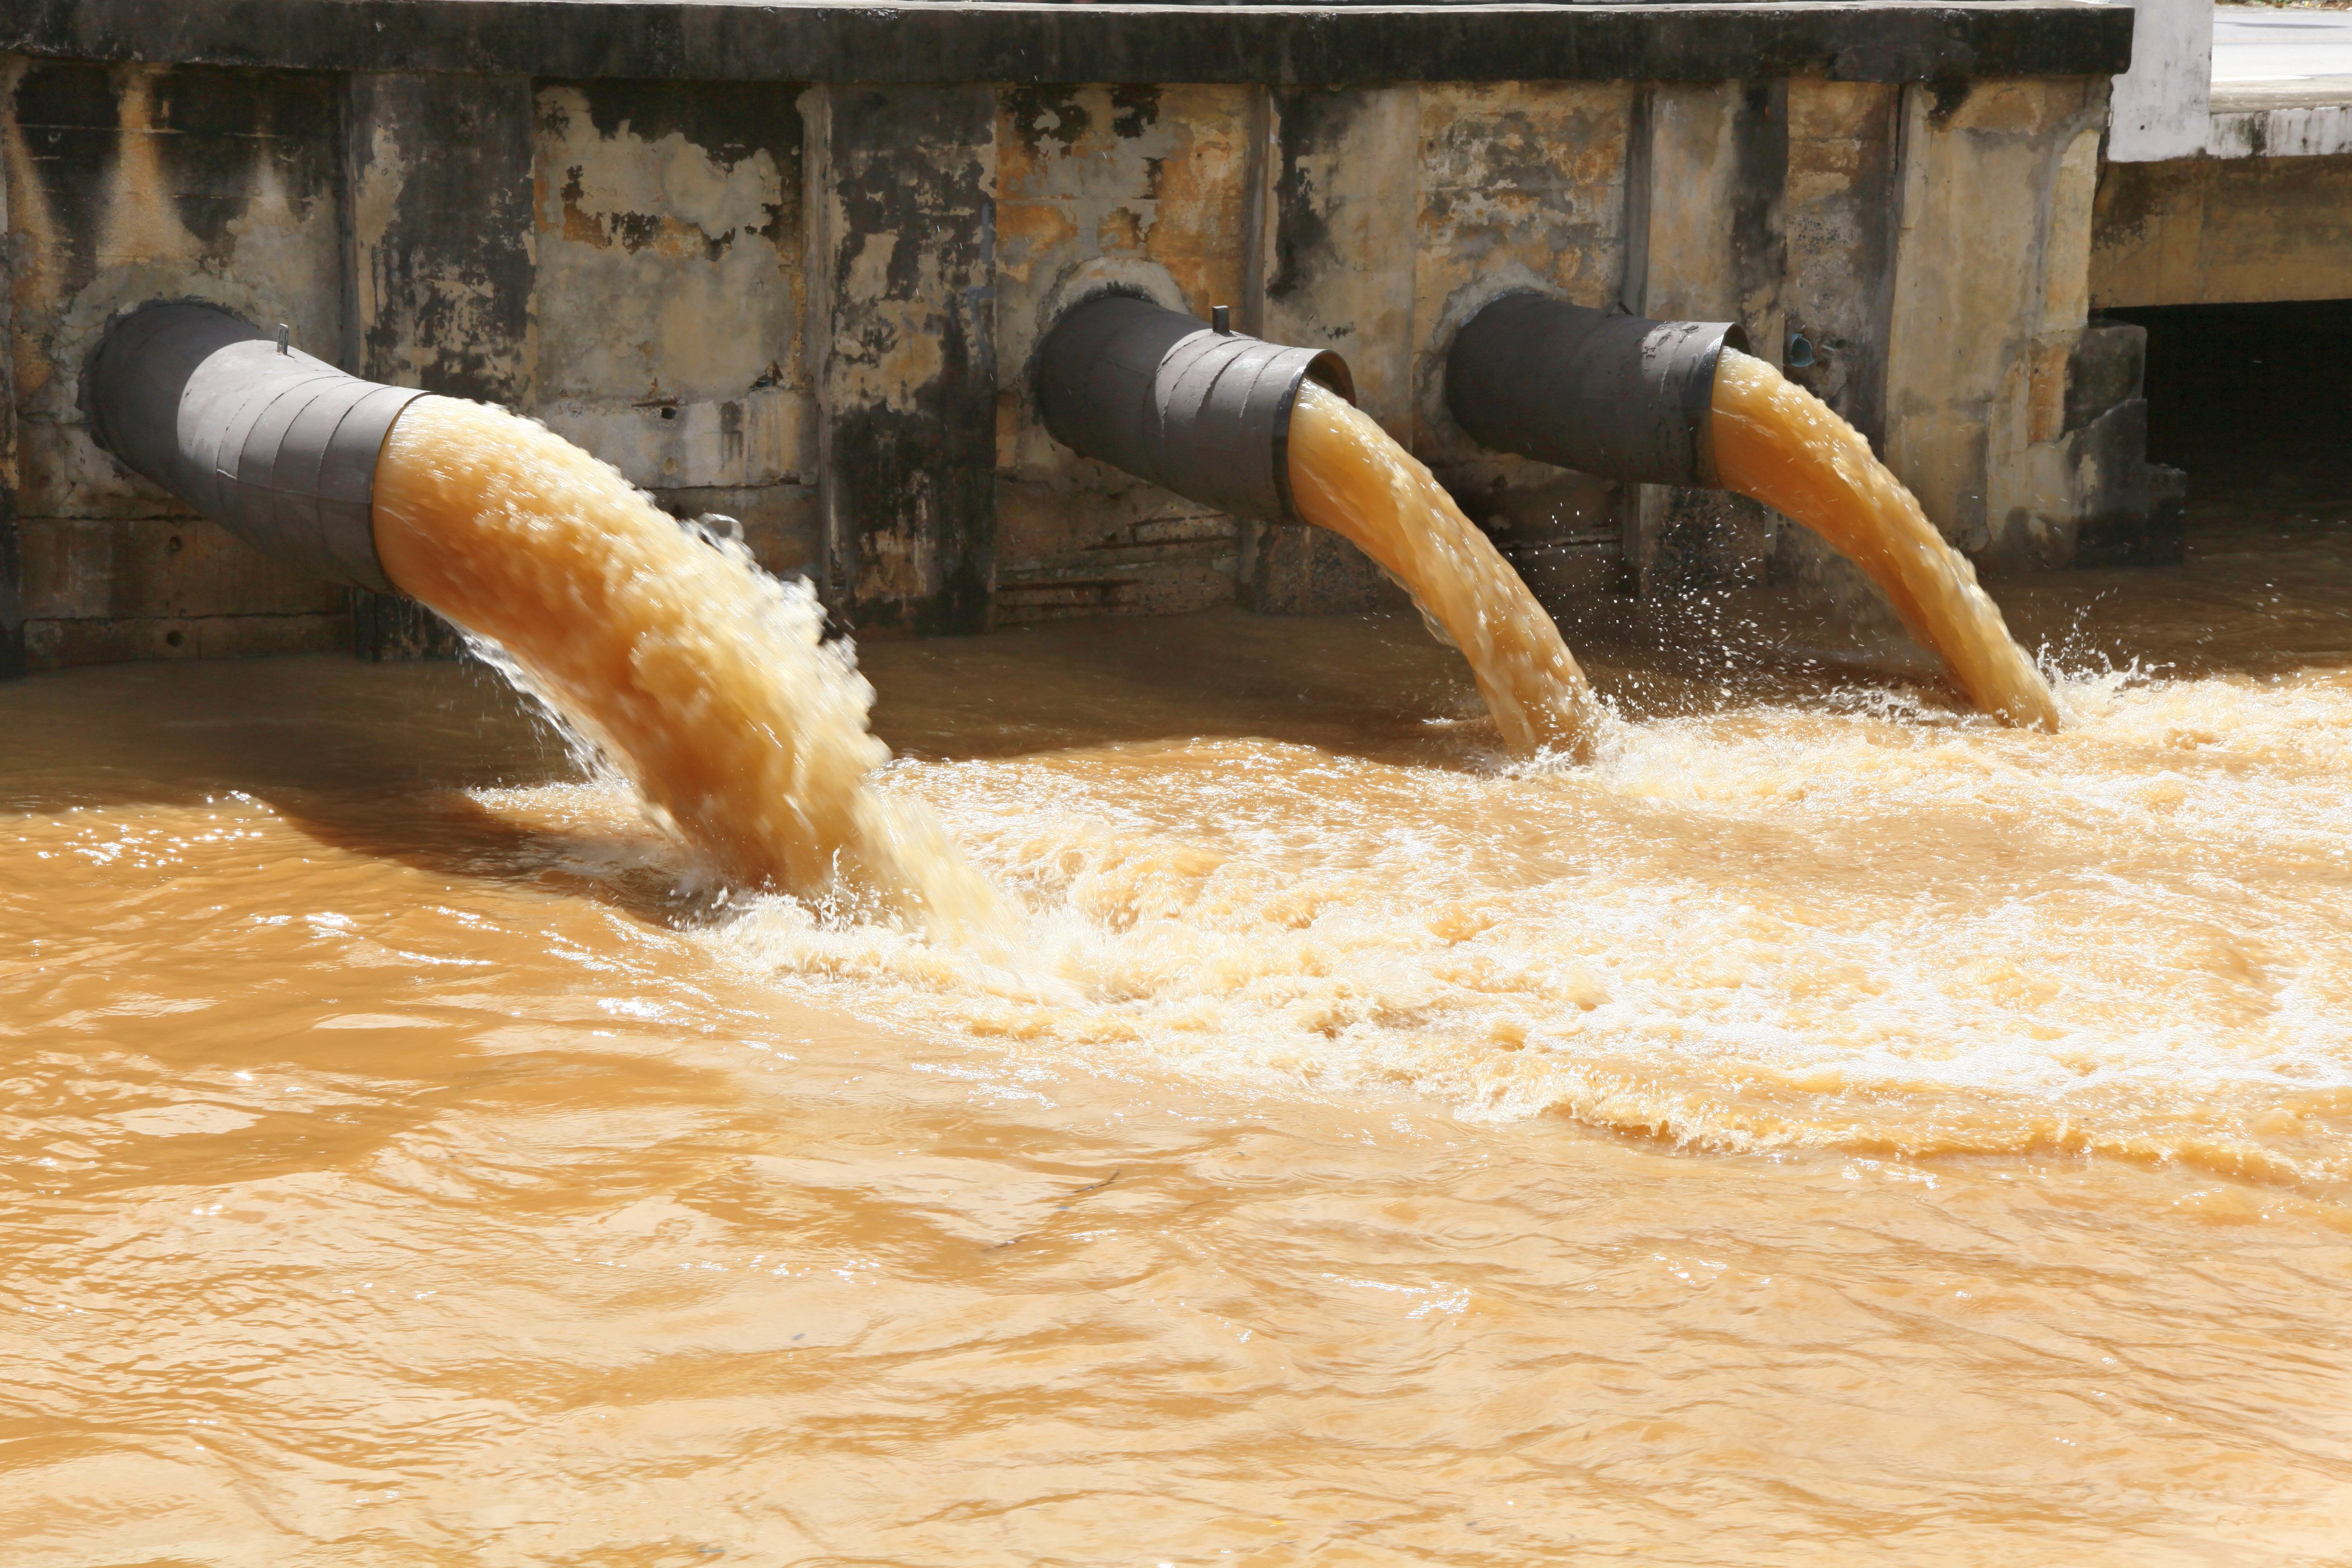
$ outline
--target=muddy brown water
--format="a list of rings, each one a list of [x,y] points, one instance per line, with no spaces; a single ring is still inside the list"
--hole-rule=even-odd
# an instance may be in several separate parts
[[[0,687],[0,1013],[9,1202],[0,1212],[0,1519],[9,1563],[2342,1563],[2352,1531],[2352,1237],[2345,1182],[2352,1113],[2352,526],[2339,500],[2281,496],[2201,522],[2189,569],[1990,584],[2026,646],[2056,649],[2063,732],[2007,730],[1752,595],[1593,616],[1569,634],[1622,722],[1589,767],[1514,763],[1456,658],[1408,621],[1193,616],[863,648],[889,801],[924,807],[1017,907],[1019,942],[991,951],[719,888],[480,669],[310,659],[89,668]]]
[[[2055,731],[2062,723],[2056,700],[2031,657],[2010,637],[1998,607],[1981,587],[1972,563],[1947,542],[1909,491],[1875,456],[1865,437],[1812,394],[1784,378],[1775,366],[1734,349],[1723,349],[1713,389],[1713,447],[1722,483],[1813,531],[1862,570],[1920,647],[1936,654],[1952,682],[1979,708],[2014,725]]]
[[[1311,380],[1299,387],[1288,429],[1287,471],[1296,507],[1303,520],[1349,540],[1410,595],[1435,636],[1461,652],[1506,748],[1521,758],[1548,753],[1576,761],[1591,760],[1608,720],[1556,626],[1491,540],[1469,520],[1428,469],[1369,416]]]

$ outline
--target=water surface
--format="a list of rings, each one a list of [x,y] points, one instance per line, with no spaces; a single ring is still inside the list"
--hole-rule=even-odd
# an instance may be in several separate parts
[[[1409,623],[1209,616],[865,647],[892,795],[922,799],[1022,911],[1018,943],[982,951],[716,889],[478,670],[305,660],[93,668],[0,689],[0,1037],[9,1077],[0,1234],[0,1521],[21,1563],[1520,1563],[1536,1561],[2318,1563],[2341,1561],[2352,1500],[2346,1158],[2351,1121],[2352,523],[2291,493],[2202,524],[2190,569],[1991,584],[2019,637],[2056,650],[2065,733],[2011,731],[1750,597],[1570,621],[1596,687],[1629,722],[1591,768],[1512,763],[1454,656]]]

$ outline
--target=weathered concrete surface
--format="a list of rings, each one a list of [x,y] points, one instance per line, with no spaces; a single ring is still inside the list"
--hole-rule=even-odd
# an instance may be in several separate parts
[[[2324,157],[2204,159],[2108,166],[2100,176],[2089,290],[2095,306],[2111,307],[2352,298],[2352,155]]]
[[[2339,10],[2232,4],[2216,6],[2212,15],[2210,119],[2202,145],[2183,147],[2174,157],[2199,153],[2220,159],[2352,154],[2352,16]]]
[[[1789,271],[1783,298],[1785,333],[1778,344],[1784,355],[1794,338],[1803,338],[1813,363],[1784,366],[1790,378],[1811,391],[1874,441],[1883,438],[1885,327],[1895,241],[1895,174],[1901,91],[1890,86],[1811,81],[1788,83],[1788,172],[1781,217]]]
[[[1628,83],[1556,83],[1514,87],[1448,83],[1381,88],[1293,90],[1275,95],[1265,322],[1269,337],[1338,350],[1354,370],[1360,405],[1435,469],[1475,519],[1496,530],[1507,551],[1544,549],[1548,563],[1580,581],[1614,578],[1614,540],[1591,521],[1589,486],[1546,468],[1479,447],[1456,428],[1444,408],[1443,356],[1459,325],[1505,290],[1537,288],[1597,305],[1614,298],[1622,270],[1626,125],[1634,90]],[[1396,592],[1344,542],[1307,530],[1252,528],[1244,548],[1244,600],[1265,611],[1309,613],[1395,604]],[[1610,558],[1597,569],[1582,558],[1598,541]]]
[[[813,228],[814,284],[825,332],[818,389],[827,599],[835,613],[858,630],[935,633],[986,630],[993,585],[997,379],[992,317],[996,95],[984,88],[825,88],[814,96],[819,125],[812,153],[824,210]]]
[[[1885,427],[1885,347],[1898,230],[1895,177],[1903,92],[1888,85],[1801,81],[1789,84],[1789,173],[1782,218],[1789,267],[1783,334],[1774,346],[1789,378],[1814,394],[1883,450]],[[1808,530],[1780,520],[1772,530],[1769,576],[1836,605],[1845,618],[1891,631],[1896,623],[1863,574]]]
[[[533,243],[530,195],[533,161],[531,87],[528,79],[509,76],[478,78],[370,73],[350,77],[342,121],[352,293],[347,324],[349,362],[366,378],[478,401],[529,406],[533,386]],[[455,637],[422,610],[354,589],[356,652],[370,658],[455,653]]]
[[[1423,174],[1414,281],[1414,422],[1405,437],[1542,595],[1614,589],[1623,575],[1622,541],[1606,521],[1616,502],[1612,487],[1480,447],[1455,426],[1444,405],[1444,365],[1454,334],[1478,310],[1506,290],[1532,287],[1587,306],[1604,307],[1622,297],[1641,219],[1637,107],[1642,91],[1630,82],[1554,84],[1521,92],[1490,87],[1442,85],[1422,89]]]
[[[351,79],[345,120],[351,170],[351,231],[355,254],[353,321],[356,374],[447,395],[507,404],[528,402],[531,380],[532,233],[529,195],[533,156],[530,83],[522,78],[362,75]]]
[[[0,679],[20,679],[27,670],[19,535],[16,519],[16,499],[18,483],[16,394],[14,381],[14,297],[11,247],[0,238]],[[9,234],[7,181],[0,177],[0,237]]]
[[[1274,341],[1334,350],[1349,363],[1359,405],[1395,435],[1410,437],[1416,357],[1414,260],[1419,245],[1418,224],[1403,221],[1420,206],[1423,125],[1420,89],[1404,87],[1290,88],[1267,94],[1267,146],[1255,259],[1264,281],[1255,329]],[[1402,603],[1402,597],[1353,546],[1317,529],[1253,522],[1244,525],[1238,595],[1244,605],[1266,614],[1312,614]]]
[[[793,576],[814,570],[818,554],[815,395],[801,329],[805,309],[801,118],[796,91],[783,87],[605,80],[541,84],[537,90],[535,154],[536,348],[534,411],[549,426],[599,456],[681,516],[717,511],[740,520],[752,554],[772,572]]]
[[[2222,159],[2352,155],[2352,75],[2313,80],[2215,85],[2210,125],[2202,151],[2209,156]]]
[[[1901,228],[1889,330],[1886,460],[1950,539],[1971,554],[2006,567],[2052,566],[2071,561],[2079,521],[2147,506],[2145,468],[2118,472],[2115,448],[2064,427],[2068,367],[2087,319],[2090,222],[2105,104],[2103,81],[1985,82],[1957,89],[1906,89],[1899,195]]]
[[[2132,0],[2136,11],[2131,69],[2115,79],[2107,157],[2116,162],[2159,161],[2196,155],[2207,145],[2209,103],[2213,74],[2215,9],[2213,0]]]
[[[1041,335],[1062,310],[1096,291],[1115,287],[1206,318],[1214,304],[1235,304],[1246,296],[1253,132],[1263,132],[1258,89],[1235,86],[1088,87],[1009,89],[999,95],[996,132],[996,362],[1007,370],[999,390],[996,617],[1003,624],[1110,611],[1164,613],[1199,608],[1233,598],[1237,543],[1235,521],[1068,451],[1047,437],[1035,414],[1028,373]]]
[[[2127,68],[2133,18],[2124,8],[2011,0],[1939,5],[1759,4],[1359,7],[983,4],[745,5],[719,0],[551,0],[532,5],[471,0],[244,0],[236,5],[190,5],[184,0],[17,0],[0,19],[0,50],[102,60],[163,60],[336,70],[866,83],[1241,82],[1285,85],[1437,81],[1821,79],[1933,82],[1976,77],[2110,74]]]
[[[105,322],[118,310],[152,298],[202,294],[258,321],[287,321],[298,341],[333,353],[342,335],[341,171],[336,154],[339,83],[323,76],[14,60],[0,63],[0,151],[6,166],[13,434],[15,581],[0,588],[22,620],[8,639],[35,668],[134,652],[152,658],[259,647],[336,647],[344,635],[340,592],[272,568],[165,493],[128,474],[88,440],[76,404],[80,363]],[[99,636],[78,623],[100,619],[114,629]]]

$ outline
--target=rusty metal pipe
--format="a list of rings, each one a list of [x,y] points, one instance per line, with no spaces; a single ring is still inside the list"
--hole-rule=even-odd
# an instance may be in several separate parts
[[[111,323],[87,361],[81,389],[83,413],[100,447],[255,547],[324,578],[386,593],[396,591],[382,569],[373,542],[372,508],[375,464],[394,421],[421,393],[354,378],[211,304],[176,300],[142,306]]]
[[[1353,402],[1352,377],[1336,353],[1268,343],[1132,297],[1108,294],[1075,305],[1055,322],[1040,347],[1033,384],[1047,431],[1066,446],[1196,501],[1239,517],[1275,522],[1297,522],[1287,475],[1287,427],[1299,387],[1309,377]]]
[[[1712,395],[1716,368],[1725,346],[1746,351],[1748,337],[1736,322],[1654,321],[1592,310],[1532,292],[1494,300],[1462,328],[1448,354],[1445,392],[1449,408],[1463,430],[1486,446],[1608,479],[1717,489],[1712,445]]]

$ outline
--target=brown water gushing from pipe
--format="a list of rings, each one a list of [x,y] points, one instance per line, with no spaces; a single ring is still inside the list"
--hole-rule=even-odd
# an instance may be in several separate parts
[[[1548,750],[1588,761],[1603,713],[1553,622],[1486,534],[1467,519],[1426,468],[1388,436],[1371,417],[1310,380],[1301,386],[1289,426],[1288,471],[1294,503],[1306,521],[1348,538],[1403,586],[1470,664],[1476,685],[1511,752],[1523,756]]]
[[[877,795],[869,777],[889,752],[866,728],[873,692],[843,647],[821,642],[822,612],[806,587],[779,584],[737,547],[717,545],[684,531],[608,466],[539,426],[482,405],[429,396],[411,405],[390,434],[375,473],[374,536],[383,570],[402,589],[511,656],[524,682],[628,775],[654,814],[735,884],[805,895],[878,896],[890,909],[968,922],[988,921],[993,897],[923,815]]]
[[[2048,684],[2008,631],[2000,611],[1979,585],[1971,564],[1945,541],[1907,489],[1873,453],[1864,437],[1814,396],[1759,359],[1727,347],[1721,354],[1714,387],[1713,453],[1722,485],[1762,501],[1820,535],[1870,576],[1913,636],[1938,657],[1970,701],[2011,726],[2054,731],[2061,727],[2058,707]]]

